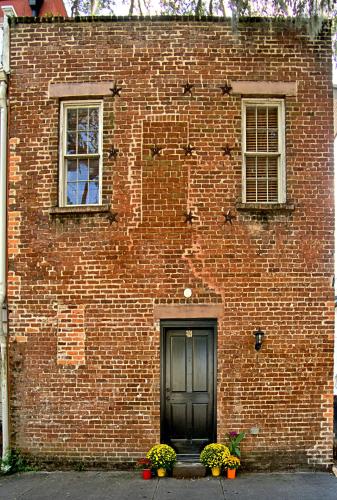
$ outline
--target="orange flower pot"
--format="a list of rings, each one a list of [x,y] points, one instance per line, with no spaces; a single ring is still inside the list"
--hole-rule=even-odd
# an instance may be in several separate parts
[[[235,479],[236,477],[236,469],[229,469],[228,467],[227,472],[227,478],[230,479]]]

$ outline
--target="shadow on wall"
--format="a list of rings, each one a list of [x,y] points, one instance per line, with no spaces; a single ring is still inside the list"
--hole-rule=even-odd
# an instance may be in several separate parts
[[[337,396],[334,396],[333,407],[333,431],[334,435],[333,446],[333,457],[336,458],[337,458]]]

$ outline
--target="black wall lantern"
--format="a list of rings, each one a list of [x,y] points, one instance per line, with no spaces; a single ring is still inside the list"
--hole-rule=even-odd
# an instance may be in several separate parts
[[[258,328],[257,331],[254,332],[255,340],[255,350],[258,351],[261,349],[264,335],[265,335],[263,331],[262,332],[260,328]]]

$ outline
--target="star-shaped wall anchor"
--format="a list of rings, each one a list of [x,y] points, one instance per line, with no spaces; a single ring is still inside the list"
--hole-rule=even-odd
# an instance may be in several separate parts
[[[227,83],[224,85],[220,86],[220,87],[222,91],[223,95],[230,95],[231,89],[232,91],[232,86],[227,84]]]
[[[122,91],[122,87],[118,87],[116,82],[115,82],[113,87],[111,88],[110,89],[111,92],[113,97],[117,96],[119,97],[121,96],[120,93]]]
[[[185,153],[185,156],[191,156],[193,155],[193,151],[197,150],[195,149],[197,148],[193,147],[189,144],[185,146],[184,145],[183,149]]]
[[[232,220],[236,219],[235,218],[235,216],[231,214],[230,210],[229,210],[225,213],[223,213],[223,214],[225,218],[224,223],[226,224],[228,221],[232,226]]]
[[[192,224],[193,220],[193,219],[197,219],[197,217],[193,215],[191,209],[189,212],[185,212],[184,215],[185,219],[185,223],[187,223]]]
[[[231,153],[233,149],[234,148],[231,148],[227,143],[226,145],[223,149],[223,152],[225,156],[227,156],[231,157]]]
[[[119,149],[118,149],[113,146],[112,147],[109,151],[108,159],[112,159],[116,160],[119,152]]]
[[[116,212],[110,212],[108,216],[108,219],[111,225],[114,222],[118,223],[118,213]]]
[[[152,157],[153,158],[160,155],[163,148],[157,145],[154,145],[150,148]]]
[[[184,95],[188,94],[192,95],[192,90],[194,87],[194,85],[189,83],[190,82],[186,82],[183,86],[182,84],[183,89],[183,93]]]

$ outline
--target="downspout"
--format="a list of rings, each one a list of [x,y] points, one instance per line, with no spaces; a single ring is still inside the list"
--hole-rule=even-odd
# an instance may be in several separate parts
[[[2,412],[2,457],[4,458],[9,448],[9,429],[8,408],[9,404],[8,399],[8,378],[7,355],[7,327],[6,286],[7,268],[6,264],[7,258],[6,254],[7,250],[7,233],[6,229],[7,215],[7,168],[6,161],[7,139],[7,83],[1,80],[0,85],[0,179],[0,339],[1,361],[1,390]]]
[[[4,15],[2,64],[3,68],[0,84],[0,327],[1,387],[2,419],[2,457],[4,459],[9,449],[9,409],[8,386],[8,361],[7,338],[7,306],[6,302],[7,290],[7,186],[7,81],[7,73],[9,73],[9,29],[7,17]]]

